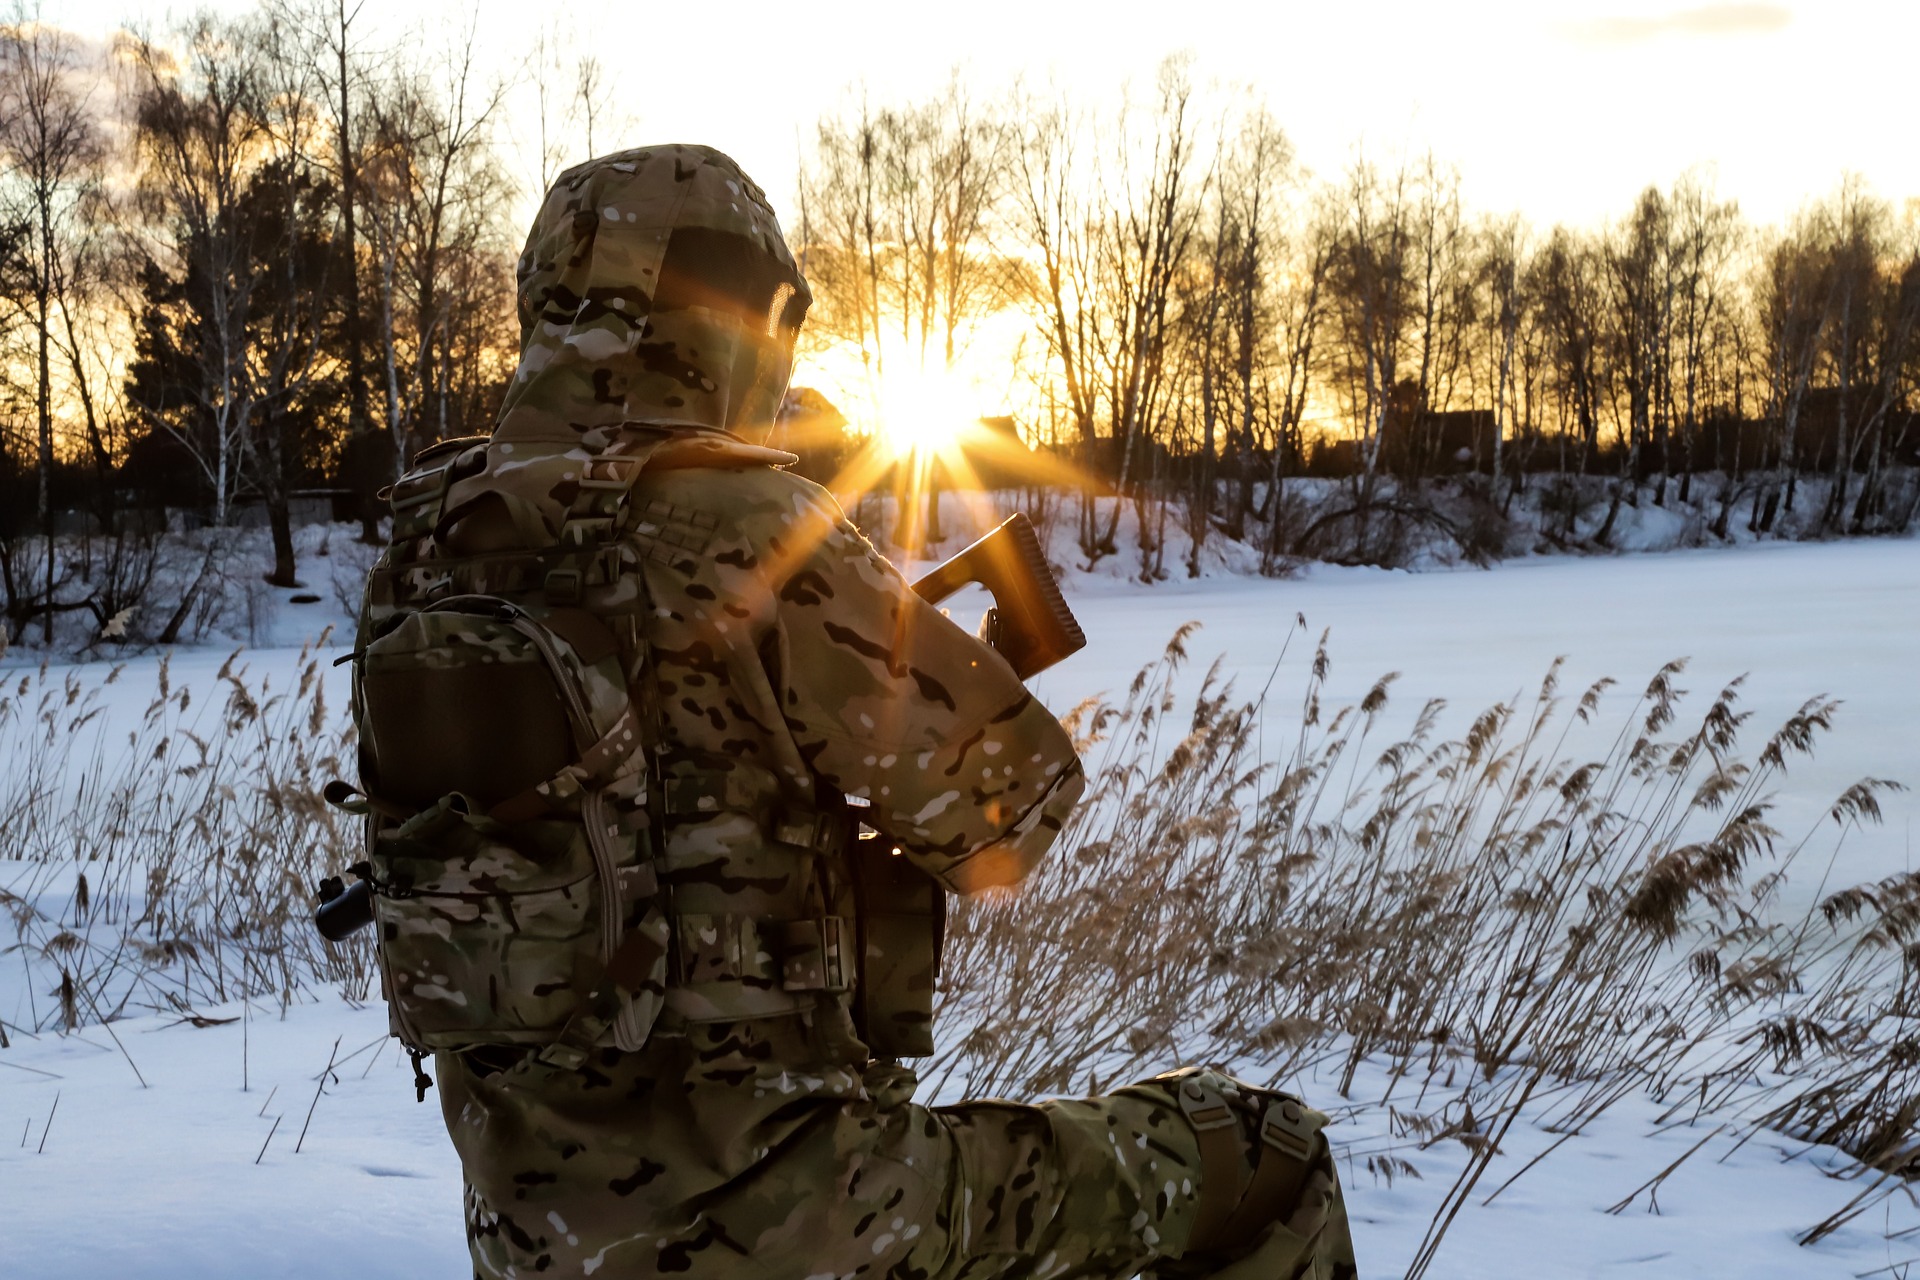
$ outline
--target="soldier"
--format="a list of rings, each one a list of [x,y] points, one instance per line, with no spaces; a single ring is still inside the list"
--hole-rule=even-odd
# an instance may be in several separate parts
[[[357,681],[383,969],[398,1034],[435,1058],[444,1115],[465,1170],[467,1233],[476,1276],[914,1277],[1209,1275],[1352,1277],[1344,1206],[1318,1113],[1212,1070],[1186,1070],[1092,1099],[922,1107],[911,1102],[915,1076],[887,1054],[928,1050],[934,887],[963,894],[1016,883],[1049,848],[1084,787],[1070,739],[994,651],[923,603],[820,488],[781,469],[792,457],[765,447],[810,295],[761,192],[726,156],[701,146],[661,146],[612,154],[567,171],[547,195],[518,266],[523,353],[492,437],[431,452],[395,488],[395,541],[370,582]]]

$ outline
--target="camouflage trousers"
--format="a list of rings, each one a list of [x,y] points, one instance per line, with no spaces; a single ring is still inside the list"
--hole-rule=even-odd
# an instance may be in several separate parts
[[[464,1165],[468,1238],[476,1276],[494,1280],[532,1275],[830,1280],[858,1275],[906,1280],[987,1280],[994,1277],[1202,1277],[1215,1273],[1220,1260],[1182,1256],[1194,1224],[1203,1164],[1194,1130],[1174,1101],[1177,1083],[1195,1076],[1237,1097],[1237,1082],[1210,1070],[1159,1078],[1100,1097],[1022,1105],[993,1101],[926,1109],[909,1101],[914,1077],[898,1066],[785,1068],[777,1051],[802,1048],[759,1024],[734,1024],[652,1044],[643,1054],[604,1053],[578,1071],[535,1075],[521,1068],[488,1073],[468,1058],[438,1056],[443,1108]],[[1349,1280],[1355,1273],[1344,1202],[1323,1137],[1315,1133],[1316,1153],[1297,1206],[1231,1276]]]

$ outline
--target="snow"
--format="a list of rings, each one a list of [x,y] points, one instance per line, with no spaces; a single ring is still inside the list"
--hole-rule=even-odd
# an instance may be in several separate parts
[[[416,1106],[406,1057],[386,1037],[382,1011],[329,1002],[200,1029],[150,1016],[114,1024],[126,1057],[99,1028],[19,1044],[0,1059],[0,1118],[25,1134],[0,1143],[0,1253],[13,1280],[94,1275],[157,1280],[279,1276],[348,1280],[373,1275],[453,1278],[467,1273],[459,1220],[459,1176],[433,1094]],[[1854,1223],[1810,1249],[1793,1238],[1846,1204],[1861,1186],[1827,1176],[1845,1157],[1776,1136],[1745,1142],[1708,1124],[1662,1129],[1656,1104],[1629,1097],[1502,1192],[1489,1208],[1480,1203],[1557,1137],[1521,1122],[1448,1233],[1431,1274],[1436,1277],[1520,1277],[1567,1280],[1635,1272],[1653,1277],[1853,1277],[1916,1255],[1920,1248],[1882,1237],[1920,1222],[1911,1206]],[[1463,1148],[1447,1143],[1410,1155],[1420,1177],[1376,1182],[1361,1155],[1341,1164],[1363,1276],[1401,1275],[1444,1192],[1466,1160]],[[1386,1115],[1337,1116],[1342,1147],[1353,1153],[1384,1145]],[[1703,1140],[1707,1142],[1659,1188],[1657,1215],[1643,1192],[1617,1216],[1605,1211]],[[1294,1083],[1311,1098],[1332,1107],[1333,1082],[1308,1078]],[[337,1044],[342,1060],[315,1103],[315,1082]],[[240,1018],[241,1007],[202,1010],[202,1015]]]
[[[1217,653],[1248,695],[1271,681],[1278,724],[1296,697],[1322,627],[1332,630],[1328,703],[1358,700],[1382,673],[1399,670],[1392,711],[1408,719],[1428,696],[1447,697],[1454,728],[1495,700],[1531,696],[1554,656],[1568,655],[1562,688],[1576,693],[1602,674],[1622,679],[1602,709],[1622,712],[1660,663],[1685,654],[1694,711],[1731,679],[1748,672],[1742,704],[1756,711],[1749,748],[1812,694],[1844,700],[1835,732],[1786,780],[1774,821],[1790,838],[1820,832],[1782,902],[1795,913],[1815,900],[1835,828],[1822,817],[1838,791],[1865,774],[1920,784],[1920,680],[1914,679],[1920,606],[1920,542],[1910,539],[1507,561],[1494,568],[1412,573],[1317,566],[1278,582],[1229,574],[1141,589],[1108,572],[1069,573],[1068,594],[1091,639],[1090,648],[1035,682],[1057,710],[1096,690],[1118,691],[1184,621],[1201,619],[1189,680]],[[385,1013],[328,996],[318,1001],[197,1009],[202,1017],[237,1019],[199,1028],[172,1015],[141,1014],[71,1035],[16,1036],[0,1057],[0,1270],[16,1280],[106,1274],[129,1277],[465,1275],[457,1170],[434,1100],[415,1106],[406,1059],[385,1036]],[[1830,1175],[1850,1166],[1844,1154],[1768,1133],[1751,1138],[1670,1117],[1652,1099],[1627,1097],[1482,1207],[1482,1201],[1560,1136],[1538,1126],[1556,1100],[1542,1091],[1466,1202],[1429,1275],[1452,1276],[1898,1276],[1920,1252],[1920,1209],[1903,1196],[1804,1249],[1795,1238],[1850,1201],[1866,1183]],[[1467,1153],[1451,1140],[1409,1155],[1420,1177],[1376,1180],[1364,1159],[1387,1144],[1391,1116],[1371,1109],[1336,1118],[1363,1276],[1401,1275]],[[1832,883],[1872,879],[1913,866],[1916,797],[1892,796],[1883,827],[1849,834]],[[48,987],[1,955],[0,1019],[31,1026],[30,1005],[45,1011]],[[292,647],[338,615],[334,603],[280,608],[270,638]],[[159,659],[138,657],[105,693],[118,715],[145,706]],[[225,653],[191,649],[173,656],[171,678],[208,689]],[[297,649],[266,648],[243,655],[253,673],[287,682]],[[1617,1215],[1605,1211],[1705,1140],[1657,1189],[1657,1214],[1644,1191]],[[1335,1080],[1309,1077],[1295,1083],[1313,1102],[1336,1106]],[[336,1045],[342,1059],[315,1102],[316,1080]],[[30,870],[0,860],[0,889]],[[1353,1097],[1381,1097],[1385,1083],[1362,1081]],[[81,681],[104,681],[106,666],[79,668]]]
[[[202,1017],[232,1017],[236,1021],[202,1029],[166,1016],[133,1018],[112,1024],[126,1055],[99,1027],[22,1044],[0,1059],[0,1116],[27,1129],[23,1146],[9,1140],[0,1159],[0,1249],[9,1277],[342,1277],[399,1274],[454,1277],[465,1273],[459,1218],[460,1182],[436,1105],[414,1106],[407,1058],[385,1034],[384,1012],[332,1003],[292,1008],[283,1022],[273,1007],[201,1009]],[[342,1064],[315,1104],[315,1083],[338,1039]],[[296,1154],[310,1103],[313,1119]]]
[[[1773,824],[1792,837],[1813,828],[1842,789],[1869,774],[1920,787],[1920,542],[1905,539],[1821,544],[1779,544],[1616,557],[1522,559],[1482,569],[1419,573],[1314,565],[1296,580],[1220,579],[1161,584],[1146,591],[1114,584],[1082,584],[1071,599],[1090,637],[1089,649],[1039,677],[1034,687],[1057,709],[1100,689],[1118,690],[1183,621],[1201,620],[1191,675],[1217,652],[1248,694],[1273,677],[1274,697],[1290,708],[1322,627],[1331,630],[1330,702],[1357,701],[1383,674],[1398,671],[1392,700],[1407,721],[1428,697],[1446,698],[1457,725],[1496,701],[1532,697],[1554,657],[1566,656],[1561,689],[1576,693],[1603,676],[1620,680],[1601,708],[1629,706],[1661,664],[1678,657],[1690,659],[1680,687],[1692,690],[1695,711],[1735,677],[1746,676],[1741,705],[1754,712],[1748,749],[1816,693],[1842,700],[1834,732],[1817,747],[1814,761],[1794,764]],[[1848,836],[1837,875],[1843,881],[1874,879],[1914,867],[1920,801],[1909,792],[1888,805],[1885,825]],[[1305,614],[1310,634],[1295,637],[1276,675],[1276,656],[1297,614]]]

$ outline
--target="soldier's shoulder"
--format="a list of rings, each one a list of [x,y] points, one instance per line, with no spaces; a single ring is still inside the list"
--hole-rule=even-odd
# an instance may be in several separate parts
[[[718,448],[704,441],[664,445],[647,468],[642,484],[655,492],[667,493],[707,511],[725,523],[748,523],[758,517],[787,522],[797,519],[822,518],[837,522],[845,517],[827,489],[785,468],[798,459],[788,453],[735,442]]]

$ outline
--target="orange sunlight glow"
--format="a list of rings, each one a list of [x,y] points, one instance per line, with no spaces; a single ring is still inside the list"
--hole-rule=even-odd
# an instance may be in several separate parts
[[[959,371],[937,368],[891,370],[881,376],[877,390],[877,441],[895,461],[925,462],[959,453],[986,408],[982,407],[978,391]]]
[[[807,352],[795,368],[794,381],[820,392],[848,416],[850,433],[861,440],[826,486],[850,509],[870,495],[890,499],[896,516],[882,524],[890,555],[907,567],[923,556],[934,561],[953,549],[954,536],[969,540],[1003,518],[987,485],[1010,476],[1043,477],[1056,484],[1096,485],[1060,453],[1037,451],[1004,425],[1007,418],[1029,424],[1042,413],[1032,384],[1010,372],[1018,366],[1025,317],[998,312],[985,341],[970,342],[965,356],[948,365],[936,356],[923,363],[898,350],[878,373],[852,344],[828,343]],[[958,522],[939,516],[943,505],[950,516],[964,510],[968,517]]]

